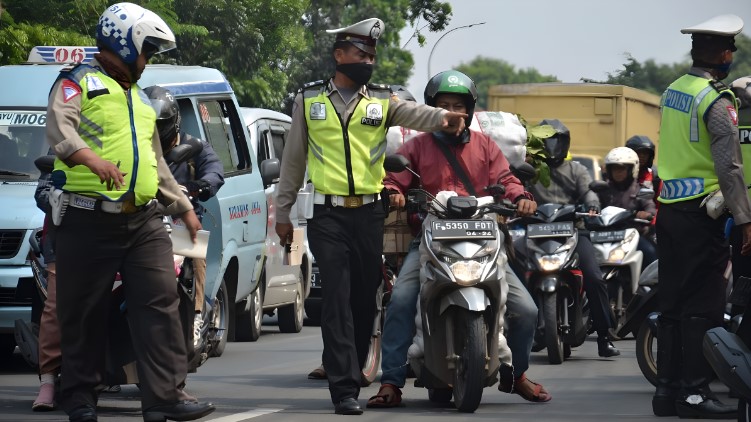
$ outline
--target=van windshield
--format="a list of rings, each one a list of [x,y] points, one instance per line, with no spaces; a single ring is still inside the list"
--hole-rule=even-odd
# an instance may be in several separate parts
[[[47,154],[49,147],[45,139],[45,133],[46,111],[16,110],[0,110],[0,180],[19,180],[38,179],[40,173],[34,164],[34,160],[42,155]]]

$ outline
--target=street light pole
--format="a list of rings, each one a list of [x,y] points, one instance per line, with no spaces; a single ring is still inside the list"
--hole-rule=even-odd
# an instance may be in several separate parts
[[[460,29],[473,27],[474,26],[485,24],[487,22],[478,22],[480,23],[475,23],[456,27],[446,32],[437,40],[433,46],[429,55],[427,70],[427,78],[430,79],[432,75],[431,70],[431,62],[433,53],[436,47],[441,40],[450,33]]]

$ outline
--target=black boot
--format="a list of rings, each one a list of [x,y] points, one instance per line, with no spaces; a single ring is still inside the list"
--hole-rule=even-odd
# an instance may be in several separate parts
[[[675,402],[680,391],[681,368],[682,361],[680,328],[679,322],[675,320],[659,317],[657,327],[657,386],[652,401],[653,412],[655,416],[677,416]]]
[[[713,321],[703,318],[692,317],[681,321],[681,331],[683,362],[683,374],[681,394],[676,402],[676,412],[680,418],[717,419],[735,419],[737,415],[737,407],[726,405],[719,401],[710,390],[708,385],[713,375],[712,369],[703,355],[702,346],[702,340],[706,331],[717,326]]]
[[[609,338],[608,331],[606,330],[604,331],[598,331],[598,337],[597,341],[598,347],[598,355],[601,357],[612,357],[619,356],[620,352],[612,343]]]

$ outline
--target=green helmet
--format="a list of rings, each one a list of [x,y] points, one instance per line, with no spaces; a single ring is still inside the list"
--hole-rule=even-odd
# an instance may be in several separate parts
[[[475,105],[477,100],[477,90],[474,81],[463,73],[455,70],[451,70],[442,72],[432,77],[427,84],[424,93],[424,100],[426,105],[435,106],[437,94],[456,94],[464,96],[468,117],[465,123],[468,128],[473,118]]]

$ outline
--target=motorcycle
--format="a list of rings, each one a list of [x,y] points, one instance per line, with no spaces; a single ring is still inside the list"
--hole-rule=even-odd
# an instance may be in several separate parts
[[[575,223],[578,218],[590,214],[577,212],[575,205],[550,204],[540,204],[535,215],[521,219],[521,224],[526,227],[522,232],[525,236],[515,241],[516,255],[522,260],[521,264],[524,269],[527,285],[538,307],[538,326],[535,342],[539,346],[544,345],[547,349],[548,361],[552,364],[560,364],[571,355],[571,348],[581,345],[585,340],[591,325],[587,298],[584,292],[582,274],[578,267],[578,255],[575,250],[578,243],[578,230]]]
[[[124,288],[118,274],[113,284],[111,305],[109,311],[109,320],[110,332],[117,334],[109,336],[105,364],[104,383],[109,386],[138,383],[135,365],[135,357],[126,315],[127,311]],[[192,336],[194,313],[194,286],[192,260],[175,255],[176,280],[180,301],[178,309],[188,352],[189,371],[194,372],[205,360],[203,350],[194,350]],[[29,257],[35,282],[42,307],[47,297],[47,270],[41,250],[42,228],[33,233],[29,240],[31,247]],[[24,359],[32,368],[38,368],[38,328],[20,319],[15,321],[15,338]],[[170,162],[183,162],[200,153],[201,144],[187,143],[176,147],[164,158]],[[35,159],[35,165],[43,172],[52,172],[55,156],[49,155]],[[172,223],[168,216],[164,218],[165,228],[170,232]]]
[[[515,213],[515,207],[511,203],[495,204],[492,196],[480,198],[456,196],[455,192],[441,192],[435,197],[423,189],[409,189],[407,196],[408,207],[424,216],[421,247],[421,259],[424,263],[421,272],[420,314],[424,336],[424,355],[418,356],[410,355],[410,365],[417,378],[415,385],[428,388],[430,401],[448,403],[452,397],[459,412],[474,412],[480,404],[484,387],[497,383],[500,366],[498,347],[501,330],[498,313],[506,256],[504,244],[505,236],[497,221],[497,215],[509,216]],[[385,167],[389,171],[410,171],[407,160],[400,156],[389,156]],[[503,187],[495,186],[493,195],[502,194]]]
[[[731,324],[730,331],[723,327],[718,327],[708,330],[705,334],[702,345],[703,353],[712,368],[720,380],[725,384],[739,397],[738,404],[738,421],[747,422],[751,420],[751,348],[751,331],[747,325],[750,321],[743,321],[743,317],[733,320],[740,325]],[[751,297],[751,279],[741,276],[736,283],[728,301],[735,305],[749,307]],[[750,313],[749,308],[744,313]]]

